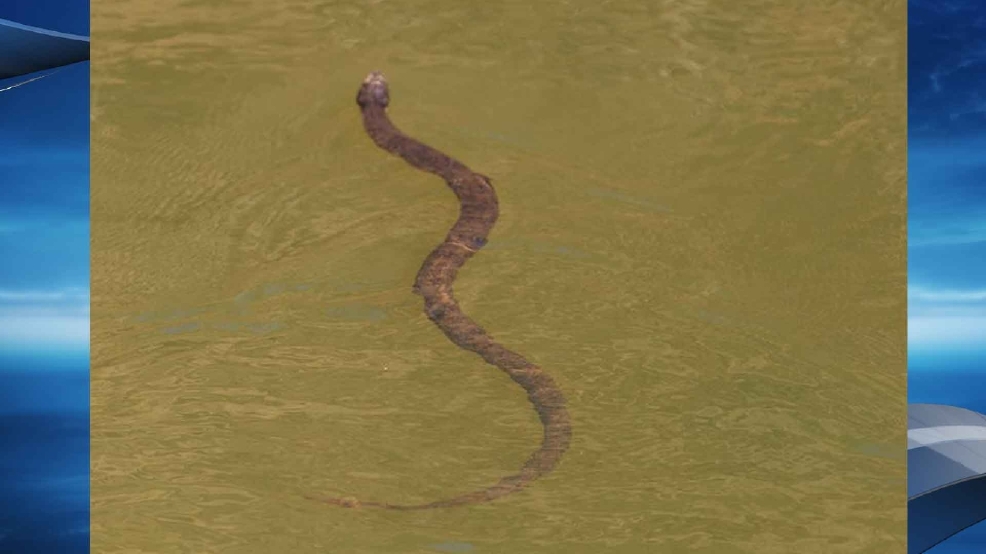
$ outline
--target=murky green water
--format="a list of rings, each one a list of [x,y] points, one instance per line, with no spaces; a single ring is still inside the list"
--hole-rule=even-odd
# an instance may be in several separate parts
[[[419,2],[105,0],[93,3],[92,281],[92,551],[103,553],[677,553],[903,553],[905,528],[905,3],[881,1]],[[522,391],[499,372],[451,345],[427,320],[410,288],[418,266],[455,218],[456,202],[443,183],[378,150],[364,134],[354,99],[368,70],[383,69],[392,85],[391,117],[403,129],[494,178],[503,214],[489,245],[463,269],[456,290],[465,310],[503,342],[551,371],[568,395],[576,435],[560,468],[528,490],[490,505],[415,513],[339,509],[305,500],[311,492],[398,502],[428,501],[486,486],[519,467],[539,440],[541,428]]]

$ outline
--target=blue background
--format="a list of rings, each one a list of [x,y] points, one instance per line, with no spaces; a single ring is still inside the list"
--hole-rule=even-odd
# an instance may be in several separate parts
[[[71,65],[48,77],[0,93],[0,257],[0,411],[0,552],[69,554],[89,552],[89,417],[88,413],[89,265],[89,62]],[[19,23],[82,36],[89,36],[89,4],[87,0],[0,0],[0,18]],[[0,81],[0,89],[24,81],[23,77]]]
[[[979,0],[913,0],[909,1],[909,168],[909,264],[909,401],[948,404],[986,413],[986,2]],[[986,523],[981,523],[955,536],[928,552],[935,554],[986,553]]]

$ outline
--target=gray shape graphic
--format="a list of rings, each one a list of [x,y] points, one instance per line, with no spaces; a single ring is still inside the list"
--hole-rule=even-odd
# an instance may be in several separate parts
[[[986,416],[970,410],[952,406],[932,404],[911,404],[908,409],[908,554],[920,554],[961,531],[986,519]]]
[[[29,26],[6,20],[0,18],[0,79],[4,79],[52,69],[90,59],[90,42],[88,37],[56,32]]]

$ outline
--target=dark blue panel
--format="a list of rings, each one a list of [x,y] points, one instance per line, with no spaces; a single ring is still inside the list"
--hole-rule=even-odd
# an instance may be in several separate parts
[[[944,487],[912,499],[908,503],[908,554],[919,554],[965,529],[986,519],[986,476],[980,476],[959,483]]]
[[[31,27],[0,19],[0,79],[4,79],[55,68],[74,63],[88,60],[90,55],[89,38]]]

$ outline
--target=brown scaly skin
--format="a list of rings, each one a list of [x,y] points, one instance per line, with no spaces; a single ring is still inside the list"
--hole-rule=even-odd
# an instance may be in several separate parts
[[[476,353],[488,363],[504,371],[525,390],[542,423],[544,430],[542,443],[516,474],[505,477],[491,487],[452,498],[416,505],[399,505],[380,502],[361,502],[352,498],[336,498],[310,495],[309,498],[344,507],[373,507],[400,510],[417,510],[449,507],[488,502],[522,489],[555,467],[568,447],[571,439],[571,426],[563,395],[552,378],[540,368],[494,341],[488,333],[462,312],[453,294],[453,283],[459,269],[485,244],[498,216],[498,201],[490,179],[472,171],[462,163],[400,132],[387,117],[386,108],[389,103],[389,86],[381,73],[373,71],[363,82],[357,97],[367,133],[379,147],[402,158],[414,167],[442,177],[460,201],[460,215],[443,242],[428,255],[418,272],[413,291],[424,298],[425,314],[456,346]]]

